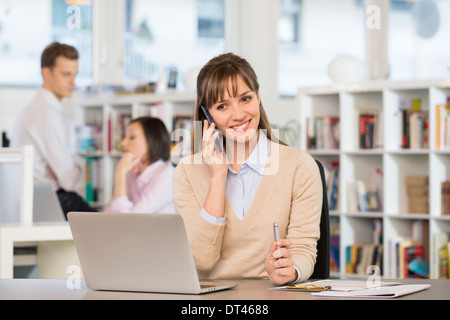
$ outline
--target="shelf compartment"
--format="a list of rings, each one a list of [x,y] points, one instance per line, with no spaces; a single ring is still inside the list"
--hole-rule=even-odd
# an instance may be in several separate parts
[[[406,176],[429,176],[429,158],[428,154],[395,154],[387,153],[384,158],[383,165],[385,172],[389,172],[389,177],[385,177],[389,182],[384,184],[384,199],[386,199],[385,204],[385,212],[391,215],[394,214],[401,214],[409,212],[408,205],[408,198],[406,184]]]

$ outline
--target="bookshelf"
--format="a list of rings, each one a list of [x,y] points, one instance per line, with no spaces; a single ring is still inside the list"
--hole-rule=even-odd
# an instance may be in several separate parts
[[[87,202],[101,209],[108,205],[112,200],[113,196],[114,174],[115,168],[122,154],[120,143],[123,137],[127,125],[130,120],[142,116],[151,116],[161,118],[172,135],[172,141],[177,142],[176,129],[183,129],[183,124],[187,122],[191,124],[195,101],[195,94],[184,92],[169,92],[165,93],[149,93],[106,96],[92,96],[80,97],[75,102],[77,124],[76,143],[79,157],[84,164],[85,179],[79,189],[80,193],[84,194]],[[181,155],[177,151],[177,157]]]
[[[431,278],[440,278],[438,251],[435,241],[438,235],[450,235],[450,215],[443,215],[442,182],[450,180],[450,146],[440,144],[447,134],[442,134],[443,126],[450,125],[443,121],[437,105],[445,105],[450,95],[450,79],[434,79],[427,81],[403,81],[399,82],[381,81],[298,89],[297,100],[301,108],[300,123],[301,127],[300,148],[306,151],[329,168],[338,166],[338,176],[333,192],[337,193],[337,206],[329,213],[332,224],[332,250],[338,251],[339,266],[332,272],[332,276],[347,278],[367,278],[369,273],[350,271],[347,265],[354,258],[350,252],[358,246],[364,247],[359,254],[364,250],[380,241],[383,248],[380,263],[382,277],[388,278],[409,276],[399,272],[399,259],[403,259],[395,245],[396,241],[410,239],[416,240],[423,247],[424,259],[428,264]],[[325,127],[318,134],[316,126],[311,127],[317,118],[340,118],[337,125]],[[424,186],[411,186],[406,183],[409,176],[428,177]],[[377,195],[372,210],[362,210],[361,201],[367,201],[371,194]],[[335,139],[337,136],[339,144],[335,145],[314,143],[321,139]],[[370,133],[370,147],[361,144],[363,134]],[[414,213],[423,192],[426,202],[420,202],[421,213]],[[362,114],[372,113],[375,120],[362,120]],[[365,188],[362,192],[355,181],[362,181]],[[361,195],[367,196],[362,200],[357,198]],[[360,261],[361,265],[368,262]]]

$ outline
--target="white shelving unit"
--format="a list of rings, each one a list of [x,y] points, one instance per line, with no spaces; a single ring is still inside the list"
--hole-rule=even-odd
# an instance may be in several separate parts
[[[301,108],[301,149],[305,150],[325,165],[339,161],[339,209],[331,212],[331,217],[339,220],[340,246],[340,268],[335,277],[354,277],[355,275],[346,273],[346,247],[353,244],[372,244],[372,220],[377,219],[382,220],[383,257],[382,269],[383,277],[391,278],[388,240],[396,236],[412,236],[415,221],[424,221],[428,229],[427,249],[430,254],[429,261],[431,278],[437,278],[435,263],[431,257],[434,251],[433,234],[440,232],[450,233],[450,216],[441,216],[441,181],[450,180],[450,150],[440,150],[436,148],[436,104],[446,104],[446,97],[450,95],[450,79],[437,79],[428,81],[410,81],[400,82],[378,81],[374,82],[299,89],[297,97]],[[429,149],[402,149],[400,144],[398,120],[396,116],[401,102],[404,98],[421,100],[421,110],[429,110]],[[348,183],[357,179],[368,180],[376,168],[382,169],[382,210],[378,212],[355,212],[348,207]],[[307,119],[320,116],[336,116],[340,118],[340,145],[338,150],[307,150]],[[376,110],[382,114],[382,147],[374,149],[359,149],[358,142],[357,112],[362,109]],[[429,177],[429,212],[421,214],[409,213],[405,179],[407,175],[420,175]]]
[[[99,177],[99,184],[102,194],[103,201],[91,205],[102,207],[108,205],[111,201],[113,196],[114,174],[115,167],[122,154],[116,147],[120,141],[111,141],[110,131],[114,130],[116,115],[126,114],[131,116],[131,118],[136,118],[140,116],[149,115],[161,118],[164,122],[169,132],[172,133],[173,128],[173,118],[176,116],[192,116],[195,102],[195,94],[186,92],[168,92],[166,93],[152,93],[109,96],[104,97],[100,96],[80,97],[75,101],[76,109],[76,116],[78,124],[88,124],[100,127],[101,131],[99,136],[100,140],[95,151],[80,154],[83,160],[89,158],[94,158],[102,162]],[[85,194],[85,185],[80,186],[81,193]]]

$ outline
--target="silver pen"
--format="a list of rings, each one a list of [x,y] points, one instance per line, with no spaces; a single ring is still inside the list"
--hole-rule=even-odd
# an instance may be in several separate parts
[[[279,239],[280,241],[280,235],[278,225],[277,223],[273,223],[273,227],[274,239],[276,243]],[[278,245],[277,244],[277,249],[281,248]]]

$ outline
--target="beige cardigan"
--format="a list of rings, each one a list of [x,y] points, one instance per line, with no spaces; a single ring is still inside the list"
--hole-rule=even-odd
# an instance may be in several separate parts
[[[187,230],[195,262],[200,278],[206,279],[268,278],[265,268],[265,258],[274,242],[273,229],[273,222],[278,222],[281,238],[289,238],[292,242],[290,252],[294,262],[301,272],[300,281],[308,279],[313,272],[316,259],[316,246],[320,233],[319,227],[322,199],[322,188],[319,170],[313,158],[306,153],[289,147],[270,142],[270,156],[264,174],[250,209],[242,221],[238,219],[226,199],[224,210],[226,218],[225,224],[214,224],[207,221],[199,214],[206,198],[210,183],[210,173],[207,165],[203,163],[200,153],[184,158],[175,170],[173,197],[177,213],[183,216]]]

